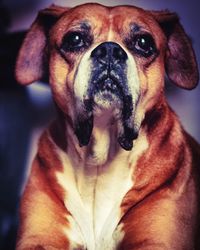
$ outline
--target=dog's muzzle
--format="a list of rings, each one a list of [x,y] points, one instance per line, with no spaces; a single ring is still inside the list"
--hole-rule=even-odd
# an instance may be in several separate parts
[[[90,56],[91,64],[91,71],[86,97],[83,102],[85,112],[82,113],[77,119],[75,132],[79,140],[80,145],[88,145],[93,126],[93,112],[97,106],[104,109],[106,108],[113,107],[119,109],[120,117],[121,130],[118,136],[118,142],[124,149],[129,150],[133,147],[133,139],[137,138],[137,134],[134,129],[132,124],[133,108],[134,107],[133,103],[132,94],[128,85],[127,72],[127,64],[128,56],[124,49],[119,44],[112,42],[104,42],[99,45],[92,51]]]
[[[126,70],[126,61],[128,57],[126,53],[121,46],[116,43],[112,42],[104,42],[95,48],[91,53],[92,63],[93,66],[91,76],[88,93],[88,95],[92,100],[96,95],[100,94],[104,97],[112,99],[111,97],[118,97],[122,102],[124,97],[127,93],[127,89]]]

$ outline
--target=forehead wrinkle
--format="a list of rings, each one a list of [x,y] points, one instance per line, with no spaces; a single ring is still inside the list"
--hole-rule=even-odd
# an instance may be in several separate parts
[[[140,31],[142,27],[135,22],[131,22],[130,25],[131,32],[136,33]]]
[[[91,26],[88,20],[86,18],[84,21],[84,19],[80,21],[76,20],[70,24],[69,28],[67,29],[70,30],[78,30],[76,29],[81,30],[87,32],[89,32],[91,30]]]
[[[146,15],[146,11],[143,10],[139,8],[133,7],[122,6],[118,6],[114,8],[112,8],[112,12],[113,16],[114,27],[117,33],[123,30],[126,32],[130,32],[132,28],[132,32],[138,32],[143,29],[144,30],[149,28],[148,22],[152,22],[151,17],[150,17]]]

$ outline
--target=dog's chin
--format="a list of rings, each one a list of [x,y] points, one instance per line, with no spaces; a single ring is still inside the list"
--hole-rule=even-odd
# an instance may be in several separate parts
[[[107,90],[102,90],[104,91],[100,91],[94,95],[93,104],[94,102],[93,110],[95,111],[96,109],[109,110],[115,109],[120,111],[122,109],[123,105],[122,101],[121,100],[116,94],[112,92]]]

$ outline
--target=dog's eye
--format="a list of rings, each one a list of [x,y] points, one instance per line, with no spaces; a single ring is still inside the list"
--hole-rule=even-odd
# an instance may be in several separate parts
[[[86,39],[85,38],[84,34],[83,34],[79,32],[69,32],[69,33],[65,35],[62,42],[61,49],[65,51],[72,52],[78,51],[87,46],[88,44]]]
[[[149,57],[150,56],[156,52],[156,46],[154,41],[151,35],[147,34],[142,34],[140,35],[136,35],[133,39],[133,49],[136,53],[141,55],[145,57]]]

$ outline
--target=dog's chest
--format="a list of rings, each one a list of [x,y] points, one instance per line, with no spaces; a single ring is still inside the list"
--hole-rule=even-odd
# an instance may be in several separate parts
[[[126,157],[122,154],[117,157],[111,162],[109,164],[102,167],[98,166],[78,166],[75,171],[74,168],[66,157],[62,157],[63,164],[65,165],[65,171],[62,173],[57,173],[58,182],[63,187],[66,192],[65,204],[71,215],[67,216],[70,226],[64,229],[68,239],[70,240],[71,245],[71,249],[79,249],[80,246],[89,250],[93,250],[116,249],[118,242],[122,239],[124,234],[122,228],[118,227],[117,226],[121,217],[121,211],[120,206],[123,198],[127,192],[133,185],[132,177],[133,169],[128,166]]]

